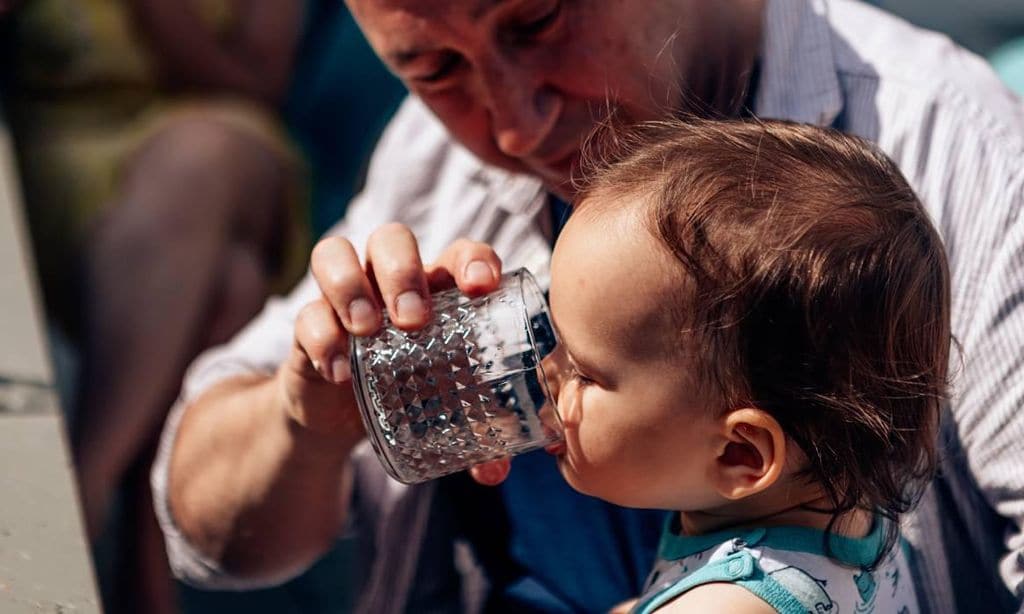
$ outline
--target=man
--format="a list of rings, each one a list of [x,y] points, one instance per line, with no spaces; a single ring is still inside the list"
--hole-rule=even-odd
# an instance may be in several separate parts
[[[673,113],[762,116],[830,125],[874,140],[898,162],[934,217],[949,247],[954,287],[954,330],[964,350],[957,397],[947,422],[947,466],[908,531],[919,554],[920,582],[932,609],[1017,607],[1009,591],[1020,593],[1024,474],[1016,468],[1023,456],[1019,347],[1024,339],[1021,281],[1024,277],[1024,109],[981,62],[941,37],[917,30],[862,4],[848,1],[556,0],[351,0],[349,4],[376,51],[413,91],[378,146],[365,190],[312,256],[312,273],[288,299],[273,302],[236,340],[197,362],[167,428],[154,478],[165,534],[178,573],[196,582],[243,588],[281,580],[307,566],[345,525],[364,540],[359,610],[368,612],[447,611],[479,605],[458,600],[468,593],[464,542],[491,584],[484,605],[492,610],[589,611],[604,609],[638,592],[661,518],[573,499],[544,455],[521,456],[500,488],[486,492],[456,479],[410,488],[388,481],[362,439],[347,370],[347,335],[372,333],[385,306],[398,324],[413,330],[427,319],[427,289],[454,282],[469,294],[493,288],[501,267],[526,266],[544,277],[558,214],[551,192],[571,200],[570,176],[582,140],[598,119],[631,122]],[[502,482],[507,468],[493,464],[477,468],[475,477],[484,484]],[[356,256],[365,252],[367,275]]]

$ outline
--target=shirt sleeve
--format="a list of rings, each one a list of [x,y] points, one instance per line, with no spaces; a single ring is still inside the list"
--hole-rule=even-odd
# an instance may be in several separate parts
[[[151,474],[155,511],[164,535],[171,568],[176,577],[199,587],[236,590],[255,588],[267,584],[229,575],[214,561],[202,555],[179,530],[169,506],[168,489],[170,458],[183,414],[192,402],[215,385],[232,378],[255,374],[272,374],[287,357],[293,341],[294,321],[301,308],[319,295],[315,279],[308,273],[289,296],[270,299],[260,314],[227,344],[205,351],[188,369],[181,392],[166,421]],[[347,237],[361,254],[370,234],[377,227],[389,221],[402,221],[415,227],[422,216],[416,204],[422,192],[431,190],[437,181],[440,162],[452,147],[445,131],[418,100],[409,97],[384,132],[372,158],[365,189],[351,202],[345,217],[326,234]],[[365,499],[394,495],[394,489],[372,488],[360,496],[361,507],[374,507],[385,504]],[[374,522],[374,514],[359,514],[361,523]],[[402,181],[395,181],[395,168],[403,168]],[[366,482],[357,476],[354,481],[357,485]],[[367,463],[355,463],[357,469]]]
[[[948,141],[932,142],[932,156],[936,147],[945,151],[946,168],[932,168],[933,200],[945,196],[946,204],[936,220],[946,240],[952,276],[953,333],[955,337],[950,372],[953,434],[944,452],[944,463],[967,468],[964,488],[977,487],[986,502],[1004,521],[999,569],[1004,584],[1020,600],[1024,595],[1024,368],[1024,139],[1020,135],[993,129],[1000,123],[993,120],[986,126],[985,115],[979,114],[972,122],[950,125]],[[985,520],[989,510],[967,510],[970,494],[962,492],[957,496],[967,534],[956,538],[969,540],[987,559],[987,542],[998,548],[999,530]]]
[[[932,63],[924,78],[905,67],[881,79],[863,72],[847,75],[843,85],[853,93],[847,97],[847,116],[857,120],[857,133],[877,142],[897,163],[921,199],[942,236],[950,264],[953,343],[950,366],[950,397],[943,423],[940,474],[914,516],[922,523],[913,542],[921,557],[915,567],[929,569],[922,586],[936,608],[967,607],[981,599],[1003,600],[1000,583],[1021,598],[1024,574],[1024,378],[1024,106],[1002,86],[980,59],[952,48],[948,40],[932,39],[932,54],[942,59],[939,65]],[[916,50],[908,58],[923,58]]]
[[[1006,520],[1005,546],[1008,550],[1000,564],[1000,572],[1005,584],[1018,599],[1024,598],[1024,218],[1021,214],[1024,207],[1024,156],[1017,158],[1018,180],[1004,190],[1007,206],[1005,216],[995,230],[997,237],[987,270],[979,270],[977,307],[961,317],[971,321],[965,327],[959,366],[954,366],[954,411],[960,444],[965,453],[970,470],[989,504]]]

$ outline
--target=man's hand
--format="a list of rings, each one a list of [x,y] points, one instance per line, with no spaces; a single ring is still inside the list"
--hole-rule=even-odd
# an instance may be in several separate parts
[[[365,336],[376,332],[382,324],[381,310],[386,309],[393,322],[403,330],[417,330],[432,318],[430,293],[455,286],[468,295],[481,295],[496,289],[500,282],[501,261],[488,245],[461,239],[447,248],[436,263],[426,267],[422,264],[416,239],[407,227],[391,223],[376,231],[368,240],[365,270],[351,242],[339,237],[325,238],[314,248],[311,261],[312,272],[322,296],[304,307],[295,322],[293,351],[278,373],[290,419],[312,432],[333,435],[355,432],[360,420],[351,382],[349,351],[349,335]],[[506,459],[474,468],[473,473],[481,483],[495,484],[503,480],[509,469]]]
[[[376,232],[368,243],[365,272],[350,242],[339,238],[324,239],[315,247],[311,268],[322,295],[302,310],[295,321],[292,352],[273,377],[234,378],[200,395],[184,413],[170,462],[168,502],[179,528],[198,551],[233,574],[252,579],[280,579],[308,566],[330,546],[346,519],[353,476],[348,460],[352,449],[364,436],[348,366],[349,335],[368,335],[381,326],[381,308],[385,308],[402,327],[411,330],[424,326],[430,316],[429,291],[457,285],[466,294],[483,294],[498,287],[502,263],[488,246],[468,241],[455,242],[432,267],[423,268],[413,234],[401,225],[389,225]]]
[[[483,485],[490,486],[495,486],[503,482],[507,477],[511,469],[511,461],[507,458],[503,458],[478,465],[470,468],[470,473],[474,480]]]

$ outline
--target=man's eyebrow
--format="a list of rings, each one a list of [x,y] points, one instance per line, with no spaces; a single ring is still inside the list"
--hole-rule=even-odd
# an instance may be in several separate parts
[[[470,11],[470,16],[473,21],[477,21],[490,10],[496,6],[506,1],[507,0],[479,0],[474,8],[474,9]]]
[[[389,63],[398,68],[404,67],[413,61],[419,56],[425,53],[425,49],[418,47],[407,48],[386,53]],[[479,21],[488,11],[509,0],[479,0],[470,12],[470,17],[472,21]]]

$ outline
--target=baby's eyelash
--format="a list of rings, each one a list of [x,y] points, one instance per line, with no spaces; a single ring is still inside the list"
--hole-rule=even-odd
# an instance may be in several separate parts
[[[584,386],[593,383],[595,381],[581,373],[574,365],[571,368],[571,378],[577,382],[580,386]]]

